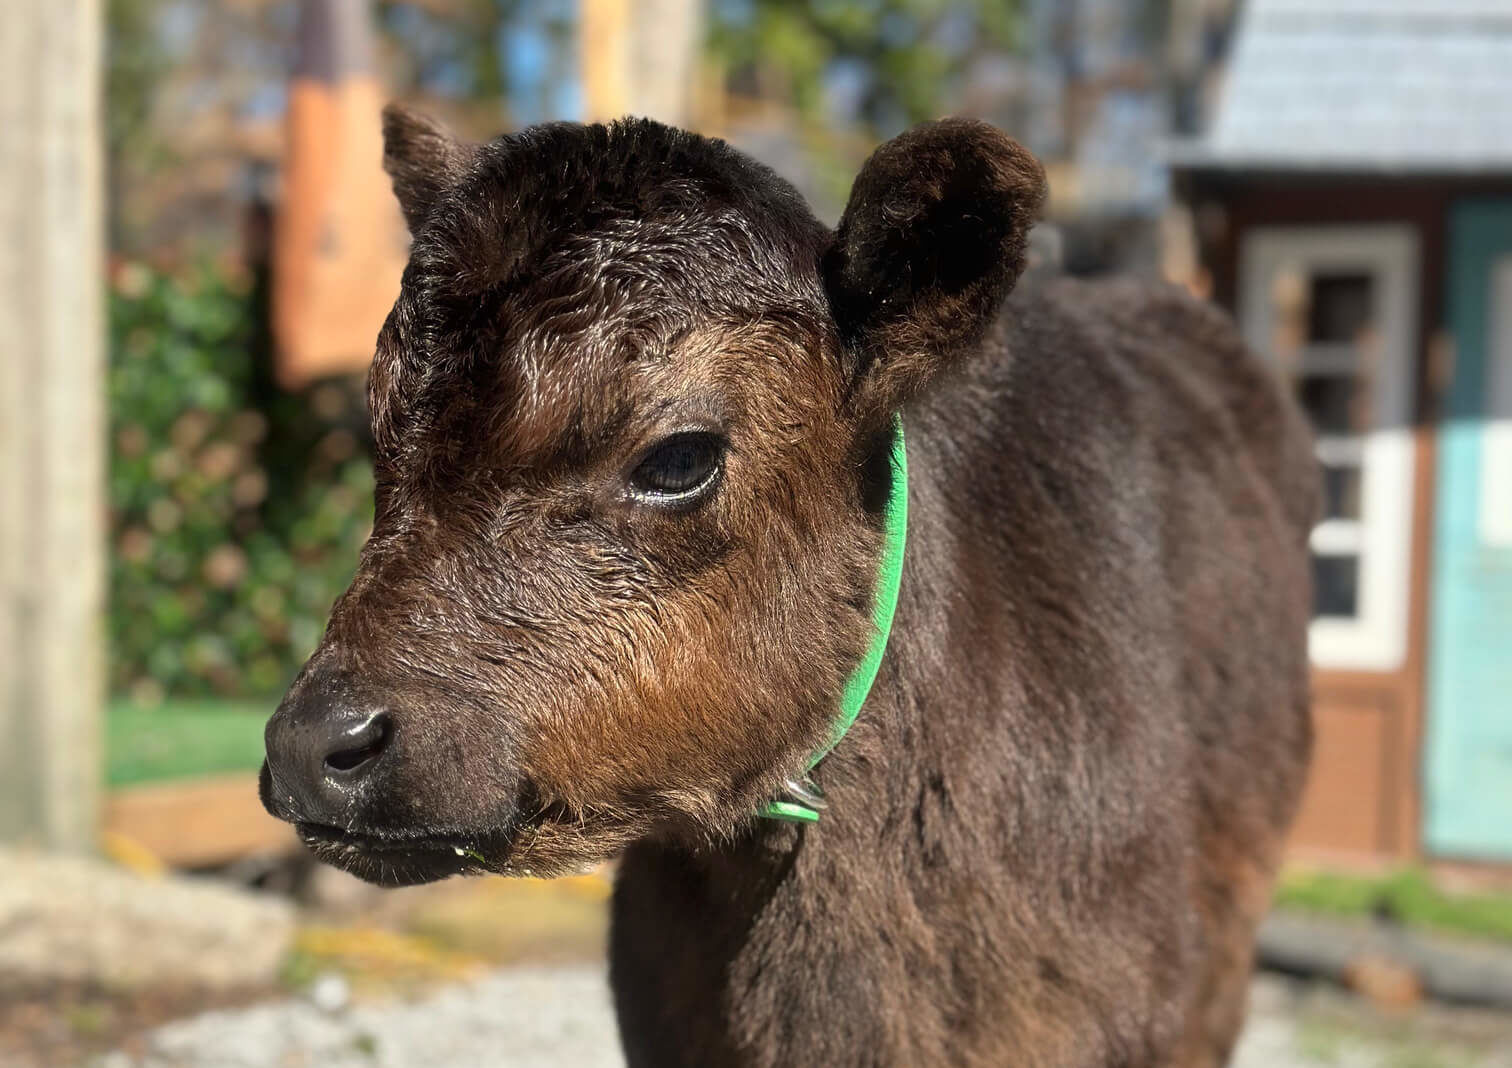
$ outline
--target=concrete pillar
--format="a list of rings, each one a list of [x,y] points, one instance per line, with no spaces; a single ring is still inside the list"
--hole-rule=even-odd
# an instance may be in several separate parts
[[[89,850],[95,842],[100,790],[103,657],[105,393],[100,0],[5,0],[0,20],[0,840],[23,841],[60,849]]]

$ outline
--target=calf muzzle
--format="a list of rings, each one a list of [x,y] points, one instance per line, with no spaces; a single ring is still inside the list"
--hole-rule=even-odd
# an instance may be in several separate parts
[[[309,675],[292,691],[269,722],[265,733],[269,794],[278,814],[294,822],[348,829],[366,794],[382,776],[395,734],[395,718],[380,700],[365,695],[337,673]]]

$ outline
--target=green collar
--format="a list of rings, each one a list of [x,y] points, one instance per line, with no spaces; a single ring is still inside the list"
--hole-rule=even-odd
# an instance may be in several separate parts
[[[907,459],[901,418],[895,417],[890,464],[892,479],[889,499],[884,518],[884,543],[880,572],[874,596],[873,620],[874,634],[866,653],[848,680],[842,696],[840,711],[828,741],[810,760],[807,770],[812,770],[842,739],[855,721],[875,681],[888,643],[900,589],[907,529],[908,487]],[[758,811],[760,817],[792,822],[817,822],[824,803],[823,794],[806,775],[802,781],[790,781],[786,784],[791,800],[773,800]]]

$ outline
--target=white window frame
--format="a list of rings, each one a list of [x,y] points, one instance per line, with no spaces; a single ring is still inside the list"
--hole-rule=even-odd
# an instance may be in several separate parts
[[[1297,227],[1255,227],[1244,234],[1240,253],[1239,320],[1248,345],[1268,357],[1274,323],[1271,299],[1273,282],[1281,268],[1298,263],[1309,273],[1369,272],[1374,278],[1381,359],[1371,406],[1376,422],[1356,442],[1337,439],[1319,441],[1320,460],[1332,449],[1361,448],[1360,521],[1324,521],[1312,531],[1313,551],[1359,553],[1357,615],[1348,618],[1319,616],[1311,624],[1309,653],[1319,667],[1385,672],[1399,669],[1405,661],[1410,590],[1413,486],[1415,451],[1411,425],[1414,386],[1412,370],[1418,327],[1418,239],[1413,227],[1393,223],[1355,226]]]

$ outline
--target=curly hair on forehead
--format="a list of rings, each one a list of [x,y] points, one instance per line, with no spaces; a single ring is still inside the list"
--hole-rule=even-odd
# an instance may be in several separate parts
[[[747,237],[810,264],[830,237],[789,182],[719,140],[704,138],[645,119],[626,119],[606,125],[548,124],[444,153],[442,173],[421,181],[418,170],[432,167],[438,159],[409,156],[411,132],[391,140],[385,162],[400,189],[416,190],[406,212],[416,238],[411,269],[445,291],[474,292],[508,280],[528,265],[533,272],[557,247],[573,236],[603,231],[617,220],[633,219],[642,226],[705,230],[714,218],[735,224]],[[406,127],[426,122],[406,113],[390,111],[388,123]]]
[[[476,146],[445,139],[425,119],[391,110],[387,161],[416,237],[402,293],[380,339],[370,378],[370,408],[380,452],[417,416],[455,426],[478,394],[490,394],[489,420],[499,430],[506,415],[519,449],[537,456],[556,432],[568,447],[603,434],[623,416],[623,376],[637,361],[663,356],[683,336],[709,322],[786,321],[804,325],[809,336],[831,333],[818,265],[832,237],[787,182],[725,144],[641,119],[603,125],[547,124]]]

